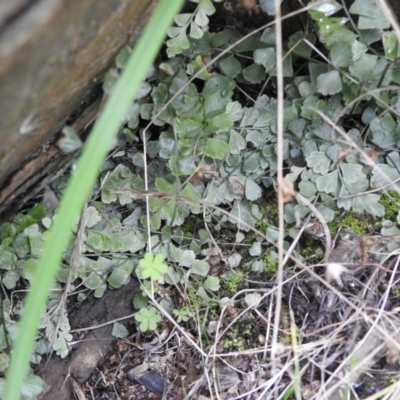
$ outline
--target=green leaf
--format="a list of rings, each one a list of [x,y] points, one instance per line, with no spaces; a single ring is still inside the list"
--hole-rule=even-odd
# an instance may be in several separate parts
[[[305,99],[302,107],[301,108],[301,116],[305,118],[310,120],[315,121],[321,120],[321,118],[316,112],[311,109],[314,108],[318,110],[323,114],[325,114],[326,107],[326,103],[323,100],[319,99],[315,96],[310,96]]]
[[[386,56],[391,59],[394,60],[397,58],[398,54],[398,41],[396,36],[394,32],[392,31],[387,31],[382,34],[382,40]]]
[[[185,196],[185,201],[190,207],[192,213],[197,214],[201,212],[200,202],[201,198],[200,194],[194,187],[190,182],[188,182],[180,193],[180,195]]]
[[[251,179],[247,177],[245,187],[245,193],[246,199],[250,201],[254,201],[258,199],[262,196],[262,188]]]
[[[119,52],[116,57],[115,62],[118,68],[122,69],[125,65],[128,60],[132,50],[130,47],[131,46],[124,46]]]
[[[15,271],[14,270],[10,270],[6,272],[2,279],[2,282],[7,289],[14,289],[16,285],[16,284],[20,278],[19,274]]]
[[[36,270],[37,262],[36,260],[32,259],[28,259],[25,263],[23,269],[20,274],[21,277],[30,281],[32,280],[34,275],[34,271]]]
[[[312,49],[308,44],[303,41],[305,35],[301,32],[297,32],[291,36],[288,41],[288,45],[291,50],[294,46],[293,52],[295,54],[307,59],[311,57]],[[313,34],[308,34],[305,38],[313,44],[315,44],[316,40],[316,36]],[[298,46],[294,47],[296,45]]]
[[[256,256],[260,256],[262,251],[261,243],[257,241],[255,241],[252,245],[249,251],[249,254],[254,257]]]
[[[338,187],[338,171],[336,168],[335,170],[327,174],[316,179],[316,184],[318,191],[328,193],[336,194]]]
[[[289,52],[284,52],[283,57],[282,64],[283,76],[286,77],[292,77],[294,76],[293,69],[293,61],[292,54]],[[271,74],[275,77],[277,75],[277,71],[275,68]]]
[[[84,293],[78,293],[77,297],[77,301],[80,302],[82,302],[86,300],[87,299],[87,295]]]
[[[259,305],[261,301],[261,295],[258,293],[250,293],[245,296],[245,300],[249,308],[257,308]]]
[[[315,173],[319,174],[324,175],[328,173],[330,167],[331,161],[324,152],[316,151],[314,151],[306,158],[307,166],[312,169]]]
[[[214,34],[211,39],[211,45],[214,47],[221,47],[229,43],[232,38],[233,31],[230,29],[226,29],[226,28],[221,31]]]
[[[317,188],[315,184],[309,181],[301,181],[299,184],[299,190],[302,195],[307,198],[310,198],[316,194]],[[322,188],[321,188],[317,189],[321,191],[326,191],[324,186],[323,190]],[[318,177],[316,182],[318,182],[318,179],[321,179],[322,183],[323,181],[321,178],[323,177],[319,178]]]
[[[242,66],[239,61],[238,61],[234,55],[230,55],[219,62],[219,66],[221,71],[227,76],[231,78],[235,78],[241,71],[242,70]]]
[[[16,256],[13,253],[3,250],[1,246],[0,249],[0,268],[5,270],[9,270],[13,268],[17,260]]]
[[[104,293],[107,288],[107,286],[105,283],[103,284],[98,288],[94,291],[94,297],[96,298],[100,298],[102,297]]]
[[[220,288],[220,281],[218,277],[209,277],[203,282],[204,287],[212,291],[218,291]]]
[[[47,216],[48,213],[45,207],[41,204],[36,204],[28,211],[28,215],[32,216],[35,221],[38,222],[40,221]]]
[[[273,48],[265,48],[263,49],[258,49],[254,51],[253,55],[255,63],[261,65],[265,68],[265,72],[269,73],[273,71],[275,69],[276,63],[276,58],[275,49]]]
[[[351,72],[353,76],[361,80],[366,81],[373,80],[377,77],[374,76],[374,70],[377,64],[378,59],[376,55],[364,54],[349,67],[349,71]]]
[[[392,167],[386,164],[377,164],[372,171],[371,184],[371,188],[380,188],[393,182],[400,177],[399,168]]]
[[[136,294],[133,301],[133,305],[135,309],[146,308],[148,304],[148,300],[147,296],[142,294],[143,293],[138,293],[140,294]]]
[[[210,78],[211,74],[206,66],[209,60],[200,55],[199,55],[188,64],[186,70],[187,74],[193,76],[194,74],[201,73],[197,77],[198,79],[207,80]],[[191,110],[189,109],[192,102],[198,99],[193,98],[191,99],[185,96],[184,101],[187,105],[181,110],[176,107],[175,108],[176,113],[181,115],[184,113],[188,113],[192,114],[196,109],[200,107],[200,103],[195,103]],[[177,103],[177,101],[173,101],[174,107]]]
[[[100,213],[95,207],[91,206],[89,206],[86,211],[86,227],[91,228],[95,225],[102,219]]]
[[[193,14],[189,13],[183,13],[175,16],[174,20],[177,26],[182,27],[187,26]]]
[[[243,115],[243,109],[241,105],[238,101],[233,101],[235,102],[229,102],[226,108],[226,112],[230,114],[231,115],[232,121],[239,121],[242,119]]]
[[[380,196],[376,194],[363,194],[363,195],[352,198],[352,207],[355,212],[361,213],[366,212],[371,215],[378,217],[383,217],[385,214],[385,209],[383,205],[379,202]]]
[[[246,200],[242,200],[240,203],[236,200],[232,209],[229,217],[229,221],[237,225],[238,225],[239,229],[244,230],[242,231],[249,232],[250,228],[255,226],[256,220],[253,216],[251,212],[251,204]],[[246,225],[240,223],[245,221]]]
[[[109,175],[106,181],[102,187],[101,194],[102,202],[108,204],[118,200],[121,205],[130,204],[133,200],[133,195],[131,190],[139,189],[143,189],[143,180],[138,176],[133,175],[130,170],[126,166],[119,164]]]
[[[203,37],[204,33],[203,31],[195,22],[191,22],[190,26],[190,30],[189,34],[191,38],[196,39],[200,39]]]
[[[353,61],[353,52],[351,44],[347,42],[335,42],[330,49],[330,58],[334,66],[338,68],[348,67]]]
[[[139,329],[143,332],[149,331],[147,330],[153,331],[156,329],[157,325],[161,320],[161,318],[157,311],[154,307],[150,307],[149,309],[143,308],[139,311],[139,313],[135,315],[135,319],[140,323]]]
[[[336,69],[327,73],[321,74],[317,79],[317,91],[325,96],[329,95],[333,95],[342,91],[343,87],[339,72]]]
[[[229,137],[229,145],[230,153],[233,154],[240,154],[240,152],[246,148],[246,142],[244,138],[238,133],[236,131],[232,129],[230,132]]]
[[[207,15],[211,15],[215,13],[216,10],[214,6],[211,1],[212,0],[200,0],[199,2],[198,11],[195,17],[195,21],[198,25],[203,26],[207,26],[208,24],[208,20]]]
[[[173,310],[174,315],[177,317],[177,321],[178,323],[182,322],[186,322],[189,320],[190,316],[190,311],[184,308],[182,309],[177,309]]]
[[[82,147],[82,142],[78,135],[77,134],[74,128],[70,127],[64,127],[62,130],[62,134],[63,134],[62,138],[57,143],[59,148],[66,154],[71,153],[77,150]]]
[[[190,250],[187,250],[183,251],[182,255],[178,261],[180,266],[191,268],[194,262],[196,257],[194,252]]]
[[[313,6],[312,10],[315,10],[321,12],[324,16],[329,17],[329,16],[334,14],[343,8],[340,4],[333,0],[329,0],[320,4],[318,3],[314,6]]]
[[[126,329],[124,325],[118,322],[115,322],[111,333],[113,337],[120,338],[125,338],[129,335],[129,331]]]
[[[181,29],[179,29],[179,34],[172,38],[166,41],[167,47],[167,53],[170,58],[175,56],[183,52],[183,50],[187,49],[190,47],[190,43],[188,38],[187,37],[185,28]],[[168,33],[170,34],[168,35],[172,34],[173,30],[172,32],[171,27]],[[174,28],[177,29],[179,28]]]
[[[233,122],[231,117],[230,114],[226,113],[221,113],[212,118],[208,121],[208,127],[211,132],[214,133],[224,132],[228,130],[233,127]]]
[[[154,280],[157,280],[163,275],[167,272],[168,268],[164,261],[164,257],[162,254],[158,254],[155,256],[151,253],[146,253],[143,259],[140,260],[138,269],[136,270],[140,273],[140,277],[144,279],[150,278]]]
[[[32,400],[36,398],[42,392],[44,387],[42,379],[38,376],[31,374],[24,380],[24,384],[21,387],[21,393],[23,397],[24,400]]]
[[[8,237],[11,237],[15,235],[17,231],[16,230],[15,226],[9,222],[6,222],[0,226],[0,240],[2,240]]]
[[[207,117],[210,118],[223,112],[225,112],[226,107],[231,100],[232,94],[233,96],[233,91],[236,86],[235,82],[230,78],[225,76],[219,75],[215,75],[208,79],[205,83],[202,94],[204,97],[204,111]]]
[[[204,260],[195,260],[190,270],[191,274],[195,274],[205,277],[203,276],[207,276],[210,270],[210,265]]]
[[[271,16],[275,15],[275,5],[274,0],[260,0],[260,5],[261,9],[269,15]],[[282,0],[279,1],[282,2]]]
[[[221,160],[225,158],[229,150],[229,145],[221,140],[215,139],[209,138],[211,139],[207,139],[205,153],[208,156],[214,159]]]
[[[228,258],[228,264],[231,268],[235,268],[239,266],[242,259],[242,256],[238,253],[232,253]]]
[[[372,29],[377,28],[386,29],[390,28],[390,23],[383,14],[374,0],[355,0],[348,12],[359,15],[358,26],[359,29]]]
[[[362,170],[363,168],[361,164],[356,164],[340,163],[339,165],[340,171],[341,171],[344,184],[349,185],[357,183],[366,179],[366,176]]]
[[[259,65],[255,63],[254,63],[249,66],[243,69],[242,73],[245,80],[253,84],[258,84],[265,80],[266,76],[266,73],[264,69]]]
[[[88,288],[89,289],[94,290],[98,288],[103,282],[103,281],[96,273],[92,272],[91,272],[88,277],[84,280],[84,286]]]
[[[110,286],[114,288],[118,288],[127,283],[129,279],[131,273],[133,269],[133,262],[128,262],[130,263],[126,263],[121,266],[114,269],[111,274],[108,278],[107,281],[110,285]]]

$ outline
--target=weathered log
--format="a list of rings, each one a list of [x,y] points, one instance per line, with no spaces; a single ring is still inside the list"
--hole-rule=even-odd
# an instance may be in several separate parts
[[[85,135],[85,129],[95,117],[101,104],[102,97],[101,82],[106,71],[110,68],[117,53],[124,46],[135,42],[159,0],[18,0],[0,3],[0,222],[11,216],[28,199],[34,194],[37,187],[42,187],[46,178],[58,172],[71,158],[62,153],[55,144],[62,128],[66,124],[72,125],[81,135]]]

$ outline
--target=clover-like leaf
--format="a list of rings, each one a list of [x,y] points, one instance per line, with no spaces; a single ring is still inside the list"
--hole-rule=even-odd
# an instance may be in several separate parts
[[[190,316],[190,312],[187,308],[183,308],[181,309],[174,309],[173,313],[177,318],[177,322],[179,323],[183,321],[183,322],[187,322],[189,320]]]
[[[157,311],[154,307],[149,307],[151,308],[144,308],[140,309],[138,314],[135,315],[135,319],[140,323],[139,329],[143,332],[149,331],[147,330],[153,331],[156,329],[157,325],[161,320],[161,316],[159,315]]]
[[[152,280],[157,280],[163,275],[167,272],[168,268],[164,261],[164,257],[162,254],[158,254],[155,256],[151,253],[146,253],[143,259],[139,263],[140,277],[144,279],[149,278],[154,279]]]

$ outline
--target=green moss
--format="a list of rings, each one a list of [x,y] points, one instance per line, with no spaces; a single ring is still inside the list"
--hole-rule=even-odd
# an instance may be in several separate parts
[[[233,327],[230,331],[226,333],[226,335],[223,346],[224,349],[232,351],[243,351],[248,349],[246,338],[250,338],[253,334],[252,321],[255,319],[254,316],[249,316],[246,322],[239,323]]]
[[[368,231],[368,227],[373,221],[373,217],[367,216],[366,214],[365,218],[361,218],[356,213],[352,212],[348,212],[345,216],[336,222],[332,222],[328,224],[329,227],[332,234],[334,234],[341,228],[349,228],[355,233],[360,236],[364,235]]]
[[[222,287],[228,291],[230,292],[228,293],[234,294],[238,292],[237,288],[238,284],[242,282],[244,277],[242,273],[238,271],[238,273],[234,275],[228,279],[224,278],[221,277],[220,280]]]
[[[277,258],[273,256],[270,252],[266,252],[261,260],[262,261],[266,264],[265,271],[269,274],[274,274],[277,272],[278,268],[278,262]]]
[[[307,258],[312,257],[312,256],[317,258],[317,260],[322,260],[324,256],[323,252],[321,250],[320,252],[321,242],[316,239],[310,235],[308,235],[303,238],[305,238],[304,243],[302,241],[302,246],[301,253],[303,257]]]
[[[392,221],[396,221],[399,210],[400,196],[397,192],[393,191],[388,191],[388,195],[382,195],[381,199],[378,201],[384,206],[385,210],[385,218]]]

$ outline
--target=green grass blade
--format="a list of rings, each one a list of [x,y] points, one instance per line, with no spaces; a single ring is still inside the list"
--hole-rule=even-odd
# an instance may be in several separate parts
[[[172,22],[175,15],[181,8],[184,0],[161,0],[151,19],[134,48],[126,67],[96,124],[85,146],[76,171],[69,183],[59,207],[58,217],[55,221],[51,229],[36,270],[31,289],[26,301],[9,367],[4,392],[1,398],[9,400],[19,400],[20,392],[27,370],[40,316],[44,309],[49,290],[52,283],[71,234],[73,225],[90,191],[101,164],[106,155],[111,141],[116,134],[126,111],[135,94],[140,83],[144,78],[147,70],[155,58],[165,37],[166,31]]]

